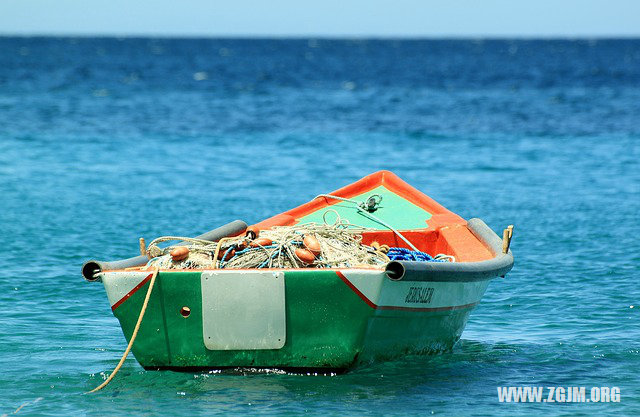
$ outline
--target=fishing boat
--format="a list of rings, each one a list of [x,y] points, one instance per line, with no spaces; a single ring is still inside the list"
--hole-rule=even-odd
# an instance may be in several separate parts
[[[143,250],[140,256],[117,262],[88,261],[83,267],[83,275],[88,281],[102,281],[114,315],[120,322],[125,338],[130,341],[137,334],[132,350],[138,362],[147,369],[197,370],[246,367],[257,368],[346,370],[362,364],[393,359],[406,354],[429,354],[449,350],[460,338],[471,312],[478,304],[492,279],[505,276],[513,267],[513,257],[509,247],[512,232],[508,228],[500,239],[481,219],[464,220],[388,171],[379,171],[329,194],[322,194],[302,205],[248,227],[244,222],[236,221],[198,237],[200,241],[209,241],[219,248],[210,254],[215,263],[210,268],[150,268],[150,255]],[[230,252],[243,253],[237,245],[224,250],[223,239],[256,239],[261,232],[307,224],[337,224],[358,226],[360,244],[376,256],[386,247],[388,261],[374,265],[344,264],[336,268],[296,261],[298,250],[291,260],[297,267],[270,264],[252,268],[222,268]]]

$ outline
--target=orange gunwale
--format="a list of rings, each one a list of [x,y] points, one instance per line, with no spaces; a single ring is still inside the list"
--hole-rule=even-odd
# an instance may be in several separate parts
[[[432,214],[426,229],[434,230],[449,225],[458,225],[465,226],[466,222],[463,218],[450,211],[423,193],[412,187],[390,171],[382,170],[369,175],[355,182],[330,193],[329,194],[344,198],[352,198],[372,190],[381,185],[408,201]],[[266,229],[277,226],[293,225],[301,218],[322,208],[340,203],[340,201],[325,197],[314,199],[297,207],[262,221],[253,226],[259,229]]]
[[[372,190],[381,185],[419,207],[432,214],[425,228],[400,231],[418,248],[432,255],[443,253],[456,256],[456,262],[474,262],[492,259],[494,254],[468,230],[466,220],[442,206],[434,200],[411,186],[390,171],[383,170],[371,174],[355,182],[330,193],[336,196],[350,199]],[[325,197],[314,199],[297,207],[271,217],[251,226],[259,230],[264,230],[276,226],[287,226],[296,224],[301,218],[322,208],[340,203],[340,201]],[[396,247],[407,247],[406,243],[401,240],[390,230],[373,230],[363,232],[363,244],[369,244],[374,241]],[[209,270],[222,271],[256,270],[254,269],[208,269],[164,269],[160,272],[189,272]],[[346,268],[323,268],[322,271],[338,271]],[[290,270],[285,268],[263,268],[260,270]],[[365,268],[360,267],[352,269],[383,270],[383,268]],[[141,265],[140,269],[128,269],[132,271],[145,271]],[[312,271],[317,269],[316,268],[294,269]]]
[[[424,229],[401,230],[418,249],[434,255],[438,253],[444,253],[454,255],[457,261],[473,262],[487,260],[493,258],[493,253],[468,230],[466,220],[454,213],[401,179],[390,171],[382,170],[369,175],[329,194],[350,199],[372,190],[381,185],[403,198],[428,212],[432,215]],[[320,209],[340,203],[340,201],[325,197],[314,199],[297,207],[257,223],[252,227],[262,230],[277,226],[287,226],[296,224],[303,217]],[[375,240],[381,243],[386,243],[392,246],[406,247],[407,245],[390,230],[379,230],[363,232],[363,243],[368,244]],[[414,235],[413,239],[408,237],[409,234]]]

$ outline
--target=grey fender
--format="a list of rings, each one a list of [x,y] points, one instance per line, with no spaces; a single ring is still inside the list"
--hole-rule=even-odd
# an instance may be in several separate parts
[[[98,279],[97,274],[106,270],[116,270],[145,265],[149,261],[148,257],[144,255],[138,256],[126,259],[113,261],[101,261],[91,260],[84,263],[82,267],[82,274],[85,279],[89,281],[95,281]],[[248,227],[244,221],[236,220],[229,223],[203,234],[196,237],[196,239],[211,241],[217,241],[224,237],[233,236],[243,233]]]

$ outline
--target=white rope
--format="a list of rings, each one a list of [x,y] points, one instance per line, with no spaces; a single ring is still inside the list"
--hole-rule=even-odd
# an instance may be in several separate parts
[[[355,205],[357,210],[366,216],[391,230],[393,232],[412,248],[415,251],[419,251],[415,245],[414,245],[398,231],[394,228],[369,212],[361,207],[361,205],[357,201],[328,194],[321,194],[313,198],[315,199],[321,197],[330,198],[351,203]]]
[[[205,251],[216,246],[218,242],[214,242],[206,240],[192,238],[175,236],[164,236],[155,239],[151,242],[149,244],[146,251],[148,258],[154,258],[167,253],[176,246],[186,246],[196,251]],[[159,248],[157,244],[167,241],[182,241],[181,243],[163,248]]]
[[[148,246],[146,250],[147,255],[150,259],[146,267],[156,266],[162,269],[201,269],[211,267],[213,260],[212,256],[220,242],[213,242],[205,240],[185,237],[173,236],[165,236],[154,239]],[[173,261],[170,252],[177,246],[185,246],[189,248],[189,255],[186,259],[179,261]],[[166,241],[181,241],[180,243],[163,248],[159,248],[158,244]]]

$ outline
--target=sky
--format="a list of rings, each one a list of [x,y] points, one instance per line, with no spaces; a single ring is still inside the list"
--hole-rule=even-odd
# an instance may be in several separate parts
[[[0,0],[0,35],[72,35],[224,37],[363,37],[400,38],[448,37],[640,37],[640,0],[442,0],[438,1],[424,0],[314,0],[39,0]]]

